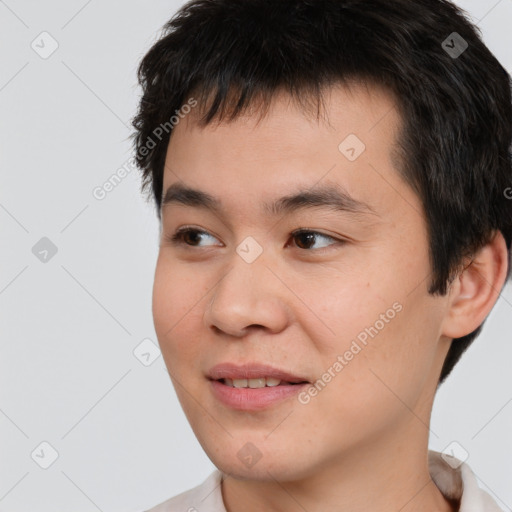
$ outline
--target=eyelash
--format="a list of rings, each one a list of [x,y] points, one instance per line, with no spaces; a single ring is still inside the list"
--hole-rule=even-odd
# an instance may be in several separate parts
[[[192,232],[193,233],[203,234],[213,236],[206,231],[189,227],[184,227],[179,229],[172,235],[166,235],[164,240],[176,246],[186,246],[186,248],[195,249],[200,247],[187,244],[183,239],[185,235]],[[341,245],[347,243],[345,240],[335,238],[317,231],[302,228],[295,231],[290,234],[291,237],[295,237],[306,234],[311,234],[318,235],[321,237],[332,240],[336,242],[328,247],[317,249],[306,249],[298,248],[304,251],[322,251],[329,250],[330,247],[334,245]]]

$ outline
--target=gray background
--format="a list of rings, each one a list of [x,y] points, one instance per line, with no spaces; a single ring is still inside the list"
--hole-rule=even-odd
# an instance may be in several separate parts
[[[0,0],[0,138],[0,243],[1,251],[0,280],[0,511],[141,511],[201,482],[214,468],[196,440],[177,401],[161,357],[151,343],[157,343],[151,315],[151,295],[158,243],[158,224],[153,204],[147,204],[139,191],[139,175],[134,169],[101,201],[93,193],[132,156],[128,134],[139,96],[135,73],[138,62],[157,37],[162,26],[183,2],[156,0],[62,1]],[[431,449],[442,450],[455,440],[469,452],[468,462],[482,484],[508,512],[512,506],[512,380],[511,367],[512,289],[508,285],[481,335],[437,395],[432,421]],[[508,70],[512,72],[512,0],[458,1],[478,23],[487,44]],[[59,251],[42,262],[31,250],[45,236]],[[51,463],[51,449],[41,443],[48,442],[60,455],[46,470],[39,466]],[[55,40],[59,48],[46,59],[39,56],[50,51]],[[39,36],[44,30],[52,36]]]

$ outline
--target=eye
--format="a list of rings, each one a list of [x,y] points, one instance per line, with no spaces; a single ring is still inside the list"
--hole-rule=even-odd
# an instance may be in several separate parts
[[[205,231],[193,228],[185,227],[176,231],[173,235],[165,237],[167,241],[175,245],[184,245],[196,247],[196,243],[200,240],[202,236],[206,236],[215,239],[212,235]]]
[[[205,231],[188,227],[179,228],[173,235],[168,235],[164,238],[169,242],[175,245],[183,245],[191,247],[201,247],[200,243],[202,237],[207,237],[216,240],[214,236]],[[295,244],[299,249],[306,250],[310,250],[320,238],[321,239],[334,242],[333,243],[314,248],[314,250],[320,250],[330,245],[339,244],[343,244],[345,241],[311,230],[302,229],[291,233],[291,237],[299,242]]]
[[[292,237],[300,242],[295,244],[301,249],[310,250],[312,245],[314,245],[315,241],[320,238],[321,239],[334,241],[334,243],[343,243],[343,241],[321,233],[316,231],[302,229],[296,231],[292,233]],[[326,245],[322,247],[318,247],[315,249],[321,249],[326,247]],[[335,245],[333,244],[326,244],[329,245]]]

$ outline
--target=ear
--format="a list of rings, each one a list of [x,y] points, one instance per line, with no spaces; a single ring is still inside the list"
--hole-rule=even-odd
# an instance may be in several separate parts
[[[450,338],[459,338],[471,333],[482,324],[493,308],[505,283],[508,266],[508,253],[506,243],[502,234],[498,231],[487,245],[478,251],[468,265],[457,276],[450,286],[447,313],[443,321],[442,334]]]

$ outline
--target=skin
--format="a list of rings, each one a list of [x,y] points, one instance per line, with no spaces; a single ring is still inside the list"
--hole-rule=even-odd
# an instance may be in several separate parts
[[[506,245],[500,233],[474,257],[474,263],[456,277],[447,296],[431,296],[427,290],[431,273],[426,226],[419,198],[398,175],[390,154],[401,122],[392,96],[379,88],[356,86],[350,89],[339,86],[325,91],[328,120],[309,117],[284,93],[276,94],[268,114],[258,123],[253,111],[236,120],[199,128],[194,110],[174,128],[168,148],[163,188],[178,182],[221,198],[223,209],[221,216],[200,208],[171,203],[162,209],[161,238],[153,291],[153,317],[162,353],[184,412],[207,455],[224,474],[222,493],[227,512],[280,511],[357,511],[444,512],[457,510],[457,505],[446,501],[429,476],[427,458],[430,416],[439,375],[452,338],[470,333],[483,321],[492,308],[503,285],[506,271]],[[214,365],[224,361],[268,363],[316,382],[349,349],[353,340],[397,302],[403,308],[308,404],[300,404],[296,396],[258,413],[231,410],[214,399],[205,373]],[[287,216],[266,217],[260,205],[303,188],[311,189],[322,184],[339,184],[355,199],[369,204],[375,214],[359,215],[313,207]],[[337,148],[349,134],[357,134],[367,149],[352,163]],[[263,247],[263,253],[250,265],[236,253],[236,247],[249,235]],[[178,228],[188,225],[207,232],[180,246],[167,240]],[[251,468],[243,464],[236,453],[250,441],[262,455]],[[309,243],[290,234],[301,227],[321,233]]]

